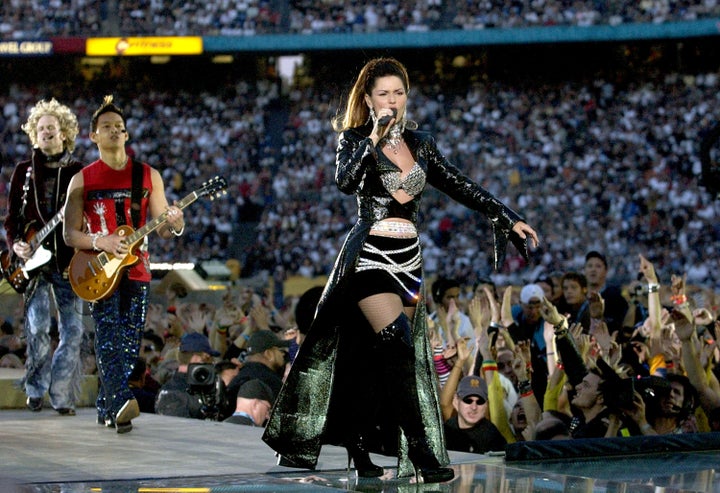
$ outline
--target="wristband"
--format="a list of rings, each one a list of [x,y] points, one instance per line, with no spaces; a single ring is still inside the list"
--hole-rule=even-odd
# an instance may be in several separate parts
[[[566,334],[568,330],[567,319],[563,318],[562,321],[557,324],[553,326],[554,332],[556,336],[561,336]]]
[[[660,285],[656,283],[649,283],[648,286],[648,293],[654,293],[659,292],[659,289]]]
[[[172,234],[176,236],[180,236],[184,233],[185,225],[183,224],[182,228],[178,231],[176,231],[171,225],[170,228],[169,228]]]
[[[95,233],[90,235],[92,238],[92,243],[91,243],[93,251],[101,251],[101,250],[97,245],[97,241],[100,237],[104,237],[105,236],[100,233]]]
[[[652,426],[648,423],[647,422],[640,427],[640,431],[644,434],[648,431],[652,429]]]
[[[496,362],[493,360],[485,360],[487,361],[483,361],[482,366],[481,368],[483,372],[488,371],[493,371],[497,372],[498,368]]]
[[[499,323],[497,322],[491,322],[489,326],[491,328],[499,330],[501,329],[505,329],[505,327]]]
[[[524,398],[529,397],[534,395],[534,393],[532,389],[529,390],[529,391],[525,393],[521,393],[520,396],[522,398]]]

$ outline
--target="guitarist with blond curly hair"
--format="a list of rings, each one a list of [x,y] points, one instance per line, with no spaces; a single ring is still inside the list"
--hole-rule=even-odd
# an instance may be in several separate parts
[[[65,244],[59,224],[63,218],[63,205],[71,178],[82,169],[83,164],[72,156],[78,131],[78,120],[70,109],[54,99],[40,101],[30,110],[28,121],[21,127],[30,138],[33,148],[30,159],[19,162],[14,169],[11,179],[7,214],[4,224],[9,249],[1,254],[3,276],[16,291],[24,295],[26,321],[24,329],[27,342],[26,372],[21,383],[27,396],[26,404],[31,411],[38,412],[42,410],[45,394],[49,394],[50,405],[60,414],[66,416],[74,415],[81,373],[80,348],[83,332],[80,301],[74,293],[67,277],[67,268],[73,255],[73,249]],[[50,334],[54,316],[57,322],[59,342],[54,352]],[[56,308],[55,313],[51,313],[51,297]]]

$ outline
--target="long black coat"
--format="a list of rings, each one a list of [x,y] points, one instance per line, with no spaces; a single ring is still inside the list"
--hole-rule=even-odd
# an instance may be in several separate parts
[[[363,415],[369,420],[364,429],[374,429],[388,411],[388,396],[380,392],[372,347],[374,334],[357,307],[346,294],[348,281],[355,268],[359,254],[373,224],[385,218],[402,217],[417,223],[421,193],[405,204],[398,203],[384,187],[380,179],[382,172],[399,170],[368,138],[370,126],[347,129],[340,134],[336,159],[336,182],[341,192],[357,195],[358,219],[345,240],[320,300],[314,321],[299,351],[275,405],[263,436],[264,440],[287,461],[298,467],[315,468],[322,443],[342,444],[342,430],[350,426],[348,419],[359,419],[354,407],[368,402],[379,404]],[[467,207],[485,214],[492,223],[496,266],[501,264],[512,227],[521,217],[505,206],[488,192],[465,176],[441,154],[431,134],[405,129],[403,138],[418,163],[426,173],[428,183]],[[424,422],[431,446],[441,465],[449,462],[444,442],[442,421],[438,403],[437,378],[432,361],[432,352],[427,335],[426,306],[421,298],[413,322],[413,337],[415,345],[417,390]],[[400,437],[400,446],[393,451],[400,456],[399,476],[411,476],[413,469],[407,457],[404,438]]]

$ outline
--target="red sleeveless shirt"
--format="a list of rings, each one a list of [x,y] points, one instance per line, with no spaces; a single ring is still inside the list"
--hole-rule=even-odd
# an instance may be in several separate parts
[[[151,169],[146,163],[134,162],[143,167],[142,193],[139,224],[133,226],[130,212],[132,183],[132,160],[121,170],[114,170],[101,160],[98,160],[82,169],[84,184],[84,214],[89,233],[112,234],[119,226],[128,225],[136,229],[146,224],[149,205],[149,197],[152,191]],[[151,278],[149,263],[149,255],[147,249],[147,236],[133,252],[141,259],[137,263],[130,267],[127,272],[130,280],[150,282]]]

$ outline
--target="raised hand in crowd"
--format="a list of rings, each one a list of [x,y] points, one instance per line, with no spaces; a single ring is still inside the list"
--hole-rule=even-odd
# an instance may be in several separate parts
[[[506,328],[509,327],[514,323],[514,319],[512,315],[512,298],[513,290],[512,286],[507,286],[503,293],[501,308],[500,319],[500,324]],[[547,318],[544,319],[547,321]]]
[[[271,318],[270,313],[267,308],[258,303],[251,308],[249,312],[249,317],[252,322],[253,330],[271,330],[270,325],[270,320]]]
[[[228,292],[224,294],[222,299],[223,304],[215,310],[214,323],[219,331],[224,331],[229,332],[230,328],[237,325],[240,325],[243,321],[245,314],[234,300],[234,294],[232,290],[228,290]]]
[[[454,298],[449,301],[447,311],[442,304],[438,304],[437,309],[437,321],[441,327],[446,339],[445,341],[446,347],[454,347],[459,339],[459,329],[461,321],[460,316],[460,311]]]
[[[639,256],[640,263],[639,266],[639,272],[644,276],[646,283],[651,284],[658,284],[658,279],[653,264],[641,254]]]
[[[146,330],[150,330],[161,336],[167,323],[166,318],[166,309],[161,303],[148,303],[145,327]]]
[[[610,334],[607,325],[604,321],[600,321],[596,324],[592,324],[588,335],[591,337],[591,342],[599,355],[600,355],[607,359],[610,357],[613,347],[617,348],[617,344],[614,342],[617,336],[617,332]]]
[[[487,314],[483,309],[485,303],[479,297],[475,297],[468,303],[468,315],[473,325],[476,336],[476,344],[479,363],[485,361],[494,360],[496,356],[495,350],[490,337],[488,329],[489,325],[484,322]],[[478,366],[476,362],[475,368]]]
[[[456,412],[453,406],[453,398],[457,390],[460,381],[464,375],[464,369],[472,360],[474,356],[472,350],[468,348],[467,339],[461,338],[457,343],[456,348],[457,354],[457,358],[449,373],[448,373],[445,385],[442,386],[440,396],[440,404],[443,421],[449,419]]]
[[[650,359],[651,375],[659,367],[666,367],[662,362],[675,362],[674,357],[679,356],[679,348],[674,337],[675,332],[672,324],[665,324],[658,332],[650,337],[647,341],[647,345],[649,352]]]
[[[550,323],[544,320],[543,329],[543,337],[546,349],[546,358],[548,374],[549,378],[553,374],[557,367],[558,359],[557,350],[555,344],[554,326]]]
[[[203,333],[207,327],[209,322],[207,313],[200,309],[199,305],[195,303],[188,303],[179,310],[186,333],[190,333],[194,332]]]
[[[523,341],[518,341],[515,347],[513,363],[512,368],[517,378],[518,382],[529,381],[532,376],[532,372],[530,364],[531,360],[531,346],[529,340],[521,340]]]

